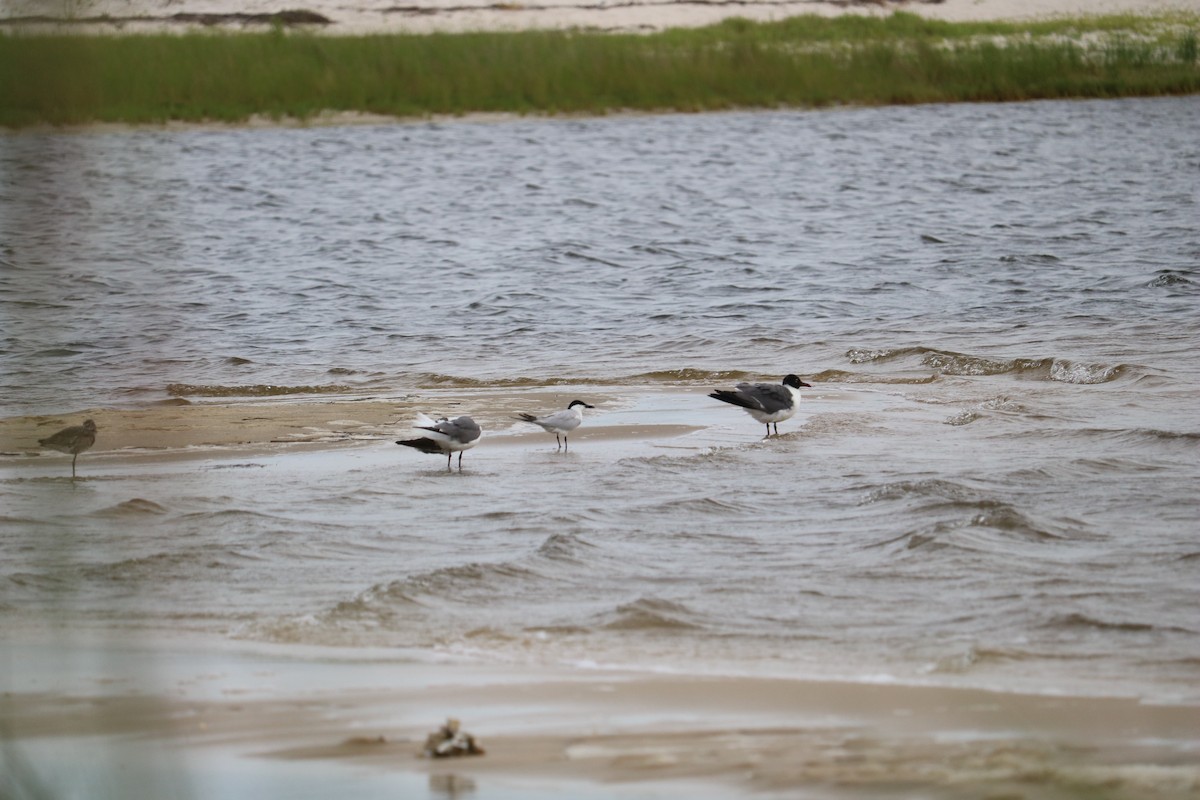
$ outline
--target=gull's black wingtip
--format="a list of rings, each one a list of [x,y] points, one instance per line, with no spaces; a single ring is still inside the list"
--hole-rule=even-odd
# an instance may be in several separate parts
[[[753,404],[747,403],[745,399],[736,392],[725,390],[718,390],[708,395],[711,398],[743,408],[753,408]]]
[[[432,439],[422,437],[421,438],[406,440],[397,440],[395,444],[411,447],[424,453],[433,454],[443,454],[442,448]]]

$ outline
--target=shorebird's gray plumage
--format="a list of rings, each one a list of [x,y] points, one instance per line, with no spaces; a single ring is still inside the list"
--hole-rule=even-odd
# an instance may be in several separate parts
[[[72,477],[76,477],[76,462],[79,454],[91,448],[95,443],[97,428],[93,420],[89,419],[79,426],[73,426],[65,428],[48,437],[37,440],[42,447],[73,455],[72,464]]]
[[[435,421],[421,413],[412,429],[425,432],[416,438],[405,440],[396,440],[397,444],[407,446],[428,454],[447,454],[447,467],[450,469],[452,454],[458,451],[460,471],[462,464],[462,452],[475,446],[481,438],[482,431],[479,425],[469,416],[460,416],[454,419],[442,418]]]
[[[576,399],[571,402],[566,409],[541,417],[526,413],[519,414],[518,418],[523,421],[538,425],[548,432],[555,434],[559,449],[567,449],[567,435],[583,422],[583,409],[594,409],[595,407],[581,400]]]
[[[794,415],[801,398],[799,388],[811,386],[793,374],[786,375],[780,384],[758,383],[738,383],[733,390],[716,390],[708,396],[742,408],[755,419],[767,426],[767,436],[771,435],[772,424],[778,434],[777,423],[790,418]]]

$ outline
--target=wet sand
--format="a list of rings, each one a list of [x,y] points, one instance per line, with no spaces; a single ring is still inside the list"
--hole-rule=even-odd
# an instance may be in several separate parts
[[[70,415],[32,415],[0,419],[0,468],[20,466],[28,460],[43,464],[50,458],[67,458],[39,447],[37,441],[62,428],[93,418],[99,429],[95,446],[79,459],[136,459],[151,455],[173,458],[230,453],[286,453],[291,448],[337,447],[389,441],[407,435],[418,412],[435,417],[470,415],[485,429],[483,448],[499,443],[553,442],[553,436],[517,419],[517,413],[526,412],[541,416],[566,407],[578,395],[601,407],[600,418],[629,405],[628,397],[618,397],[612,390],[583,387],[564,391],[531,391],[481,390],[470,392],[437,392],[394,399],[275,399],[266,401],[196,402],[169,400],[146,408],[84,409]],[[600,425],[594,411],[591,422],[572,435],[572,441],[674,437],[697,429],[698,425],[634,419]]]
[[[91,640],[86,659],[78,641],[60,642],[39,635],[17,640],[27,657],[10,675],[0,696],[0,715],[15,746],[85,736],[92,749],[140,741],[208,770],[239,769],[286,770],[288,764],[324,764],[335,778],[346,766],[426,781],[433,796],[449,788],[470,788],[478,798],[572,796],[573,790],[618,796],[622,787],[639,787],[640,796],[666,796],[684,784],[694,787],[688,796],[750,796],[760,792],[823,797],[1190,798],[1200,791],[1200,715],[1195,707],[1147,706],[1133,699],[1026,695],[951,688],[739,677],[640,674],[635,671],[567,670],[412,661],[373,653],[358,661],[342,661],[343,653],[299,659],[270,648],[230,645],[215,649],[187,641]],[[425,737],[448,717],[457,717],[485,750],[485,755],[432,760],[421,753]],[[40,662],[42,682],[68,687],[65,691],[26,691]]]

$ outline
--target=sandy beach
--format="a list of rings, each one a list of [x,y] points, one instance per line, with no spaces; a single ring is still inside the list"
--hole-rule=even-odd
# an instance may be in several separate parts
[[[450,417],[469,411],[486,431],[502,433],[501,444],[523,444],[544,440],[546,435],[533,426],[520,423],[516,416],[523,412],[541,416],[562,408],[573,396],[570,391],[533,391],[489,390],[467,395],[455,391],[418,393],[391,400],[372,398],[352,400],[287,399],[255,402],[192,402],[177,397],[146,408],[87,409],[71,414],[0,418],[0,457],[10,469],[28,466],[41,469],[53,459],[69,461],[69,457],[39,447],[37,440],[86,419],[94,419],[100,430],[96,443],[81,459],[103,458],[115,463],[128,460],[206,458],[236,453],[276,453],[388,443],[408,433],[419,412]],[[698,429],[692,424],[637,423],[590,426],[577,434],[580,441],[591,439],[601,441],[678,436]],[[611,390],[588,394],[593,400],[619,407],[620,401]]]
[[[351,5],[273,0],[186,2],[163,0],[10,0],[4,7],[0,22],[30,30],[65,30],[118,33],[222,28],[260,30],[276,23],[337,35],[401,32],[418,33],[484,30],[557,29],[580,28],[620,31],[648,31],[708,25],[733,16],[767,22],[801,14],[835,15],[847,13],[885,15],[899,10],[948,21],[1033,19],[1065,15],[1185,12],[1200,13],[1200,0],[896,0],[755,0],[751,2],[726,3],[680,0],[657,2],[594,2],[590,0],[561,0],[557,2],[495,3],[482,0],[417,0],[403,4],[374,0]]]
[[[245,796],[249,786],[303,765],[323,765],[310,786],[314,797],[334,786],[365,788],[390,779],[405,797],[666,797],[682,791],[693,797],[831,797],[1030,798],[1091,797],[1184,800],[1200,791],[1196,749],[1200,726],[1195,707],[1144,704],[1134,699],[1028,695],[937,687],[684,675],[656,675],[616,670],[568,671],[412,661],[390,654],[340,662],[338,652],[314,653],[311,661],[261,647],[211,649],[182,639],[150,642],[118,635],[107,639],[18,637],[7,642],[14,659],[0,702],[9,747],[27,748],[35,767],[9,774],[15,797],[34,796],[38,786],[59,790],[70,783],[72,761],[107,743],[112,764],[142,777],[156,761],[152,783],[195,796]],[[424,741],[447,718],[457,718],[486,753],[438,760],[423,754]],[[36,684],[64,687],[58,691],[28,691]]]

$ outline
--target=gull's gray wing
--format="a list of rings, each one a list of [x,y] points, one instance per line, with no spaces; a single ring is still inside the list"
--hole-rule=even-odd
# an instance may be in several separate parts
[[[570,430],[576,427],[580,424],[581,420],[580,416],[572,410],[560,410],[540,419],[539,423],[553,427]]]
[[[754,407],[758,408],[767,413],[775,413],[792,407],[794,402],[792,394],[788,387],[780,384],[759,383],[755,384],[741,383],[736,386],[738,392],[752,402]]]
[[[442,420],[430,429],[443,433],[451,440],[462,443],[468,443],[479,438],[481,434],[481,428],[470,416],[461,416],[451,420]]]

